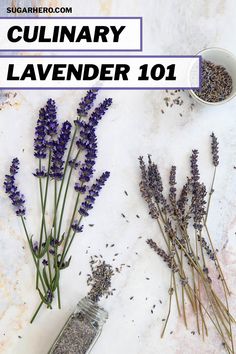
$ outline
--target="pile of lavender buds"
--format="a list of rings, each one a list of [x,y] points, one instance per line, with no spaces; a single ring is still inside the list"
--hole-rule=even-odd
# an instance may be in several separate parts
[[[194,90],[198,97],[207,102],[219,102],[224,100],[231,94],[232,90],[232,85],[233,85],[231,76],[229,74],[223,66],[215,64],[207,60],[203,60],[202,65],[202,86],[200,90]]]
[[[41,301],[31,321],[32,323],[44,303],[47,308],[52,308],[53,299],[57,296],[58,308],[61,308],[60,289],[60,272],[69,266],[71,259],[69,252],[74,239],[83,229],[82,220],[89,215],[89,211],[93,208],[95,201],[108,178],[110,173],[106,171],[92,183],[97,155],[97,142],[96,129],[99,123],[112,103],[112,99],[106,99],[91,112],[93,106],[99,90],[88,90],[86,95],[81,101],[77,110],[77,116],[73,125],[68,121],[63,122],[59,128],[55,100],[49,99],[44,107],[40,110],[35,130],[34,147],[34,157],[38,160],[38,165],[33,174],[38,181],[41,211],[38,235],[30,236],[27,226],[25,200],[16,183],[16,178],[19,168],[19,159],[13,158],[9,173],[5,176],[4,187],[12,203],[16,214],[21,220],[36,269],[36,287]],[[69,189],[74,190],[74,205],[65,210]],[[54,195],[53,209],[49,204],[49,194],[50,190]],[[45,220],[45,215],[51,215],[52,224],[50,226]],[[63,229],[63,219],[70,221],[67,229]],[[73,185],[72,180],[72,174],[77,174],[77,181]]]
[[[156,221],[160,231],[157,241],[148,238],[147,243],[151,248],[166,264],[170,271],[169,300],[169,308],[162,332],[160,337],[164,335],[170,315],[174,296],[179,314],[183,319],[187,329],[188,322],[186,306],[191,306],[196,319],[197,332],[204,337],[208,335],[208,320],[210,320],[221,338],[223,345],[227,353],[234,353],[232,326],[235,321],[229,310],[229,300],[230,292],[217,256],[217,251],[214,246],[207,223],[214,186],[217,168],[219,163],[218,141],[213,132],[211,138],[211,144],[213,171],[213,177],[211,186],[208,193],[206,186],[201,180],[198,164],[198,150],[193,150],[190,160],[191,174],[178,193],[176,183],[176,166],[171,166],[169,181],[169,193],[165,197],[162,179],[157,166],[148,155],[148,164],[145,163],[143,157],[139,158],[141,174],[140,191],[148,206],[150,216]]]

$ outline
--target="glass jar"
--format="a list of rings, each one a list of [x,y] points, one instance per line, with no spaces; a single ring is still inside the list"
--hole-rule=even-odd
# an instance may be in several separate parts
[[[50,350],[49,350],[48,354],[88,354],[91,350],[101,333],[102,328],[108,317],[107,311],[100,307],[93,301],[86,297],[79,302],[75,311],[69,318],[62,329]]]

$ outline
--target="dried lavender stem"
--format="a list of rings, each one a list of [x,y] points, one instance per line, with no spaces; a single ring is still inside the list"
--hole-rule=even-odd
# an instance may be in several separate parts
[[[181,290],[182,300],[183,316],[185,325],[188,330],[188,328],[186,315],[185,304],[185,298],[184,294],[185,286],[182,284]],[[180,264],[182,270],[183,268],[183,253],[181,249],[180,258],[181,262]]]
[[[197,305],[199,305],[199,309],[202,325],[202,331],[203,341],[204,339],[204,326],[203,328],[204,319],[200,303]],[[197,282],[196,293],[198,293],[199,298],[201,301],[200,284],[200,277],[198,273],[197,274]],[[198,242],[197,233],[195,229],[195,248],[196,254],[196,258],[197,260],[199,256],[198,255]]]
[[[215,166],[213,176],[210,190],[209,194],[208,203],[207,201],[206,215],[204,221],[205,225],[206,224],[209,213],[209,211],[212,195],[214,191],[214,185],[216,174],[216,170],[217,166]]]
[[[173,292],[172,284],[173,282],[173,272],[171,272],[170,286],[169,291],[169,305],[167,317],[165,321],[164,327],[161,334],[161,338],[163,338],[166,328],[170,315],[171,311],[172,300]]]
[[[180,242],[179,242],[177,238],[176,241],[179,245],[185,252],[185,253],[191,264],[193,264],[194,267],[197,271],[198,269],[199,274],[200,274],[203,281],[203,284],[207,294],[208,294],[208,299],[209,297],[210,302],[212,302],[207,290],[205,278],[204,274],[200,267],[197,266],[195,262],[193,262],[193,260],[189,256],[184,249],[184,248]],[[213,289],[210,286],[210,290],[212,295],[217,297],[218,300],[218,296],[215,293]],[[207,283],[208,288],[209,287],[209,283]]]
[[[228,295],[231,295],[231,293],[227,284],[222,270],[217,256],[217,252],[215,250],[210,234],[206,223],[204,223],[204,225],[209,241],[213,252],[215,256],[215,260],[216,260],[218,269],[220,273],[221,279],[225,286],[227,290]]]
[[[230,295],[230,291],[224,277],[223,272],[219,263],[217,255],[215,251],[207,225],[207,221],[209,213],[209,210],[213,192],[214,192],[214,186],[216,175],[217,166],[215,166],[213,176],[208,200],[207,205],[206,215],[204,221],[204,226],[206,230],[208,237],[213,253],[214,253],[217,264],[217,266],[220,272],[220,274],[222,278],[223,283],[224,283],[228,293],[228,295]]]
[[[179,303],[178,294],[176,282],[175,273],[173,273],[173,280],[174,288],[176,303],[178,311],[179,316],[181,317],[181,312]]]
[[[215,322],[215,321],[209,312],[204,305],[203,305],[198,297],[197,295],[197,297],[198,301],[201,305],[204,310],[209,318],[213,324],[217,331],[224,340],[224,336],[222,336],[222,333],[221,328],[220,330],[218,326]],[[230,349],[229,354],[231,351],[231,350],[229,346],[228,347],[227,343],[225,343],[227,347],[227,349]],[[190,286],[190,288],[193,293],[193,290]],[[232,354],[234,354],[233,352]]]
[[[200,334],[200,327],[199,320],[198,305],[199,305],[197,301],[197,289],[195,279],[194,269],[195,268],[191,267],[192,277],[193,284],[194,296],[196,311],[196,315],[197,329],[199,336]]]

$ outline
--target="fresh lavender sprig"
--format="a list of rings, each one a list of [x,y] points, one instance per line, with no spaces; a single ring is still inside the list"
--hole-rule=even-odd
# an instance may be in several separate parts
[[[16,215],[21,217],[25,215],[26,210],[24,204],[25,204],[25,200],[23,194],[20,193],[15,183],[15,177],[18,172],[19,168],[19,162],[18,158],[14,158],[10,167],[10,174],[5,175],[5,179],[4,184],[5,191],[8,195],[12,202],[13,207],[14,205]]]
[[[46,128],[46,133],[51,139],[55,136],[57,135],[58,127],[59,124],[57,118],[57,112],[56,105],[54,100],[50,98],[50,100],[49,98],[45,107]]]
[[[47,129],[46,128],[46,113],[44,108],[41,108],[39,112],[39,118],[38,118],[35,130],[34,147],[34,156],[37,158],[41,159],[45,159],[47,155],[46,133]]]
[[[92,107],[97,95],[98,91],[98,89],[92,89],[88,91],[86,95],[81,101],[79,104],[79,109],[78,107],[77,112],[78,116],[82,117],[86,117],[87,116],[89,111]]]
[[[81,203],[81,208],[80,206],[79,212],[81,216],[88,216],[89,214],[89,210],[91,210],[92,209],[96,199],[99,195],[100,192],[102,188],[105,184],[110,175],[110,172],[106,171],[101,175],[91,187],[88,192],[87,196],[85,198],[84,202]]]

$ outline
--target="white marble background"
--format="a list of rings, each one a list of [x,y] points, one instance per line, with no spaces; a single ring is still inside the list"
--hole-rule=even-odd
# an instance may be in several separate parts
[[[113,98],[114,104],[99,128],[99,160],[97,166],[98,174],[105,169],[111,170],[111,178],[104,189],[87,223],[95,224],[94,228],[87,227],[79,239],[75,241],[71,266],[62,275],[62,310],[43,310],[32,326],[29,321],[38,301],[34,286],[34,270],[21,225],[13,214],[9,201],[0,188],[0,352],[6,354],[42,354],[46,353],[62,325],[77,303],[87,292],[86,275],[89,271],[89,255],[101,253],[111,263],[114,253],[119,253],[116,264],[124,263],[132,265],[114,278],[113,285],[117,290],[114,295],[101,303],[109,312],[109,319],[97,344],[93,350],[92,354],[154,354],[158,353],[173,354],[218,354],[224,352],[215,331],[211,331],[209,338],[204,342],[197,335],[193,336],[194,324],[186,331],[174,308],[165,338],[161,341],[160,333],[167,311],[168,271],[161,261],[145,244],[145,239],[150,236],[158,241],[160,234],[147,214],[146,206],[140,196],[138,186],[139,179],[138,156],[151,153],[161,167],[163,178],[167,178],[168,171],[171,164],[177,164],[180,183],[188,172],[188,158],[192,148],[200,150],[200,165],[203,178],[209,186],[212,174],[210,166],[209,135],[214,130],[220,141],[220,164],[213,207],[210,216],[210,226],[216,244],[220,251],[220,258],[232,291],[232,313],[236,312],[235,282],[236,266],[236,172],[236,100],[218,107],[204,107],[197,104],[190,110],[190,100],[187,94],[182,94],[185,102],[181,108],[165,109],[163,101],[165,93],[156,91],[104,91],[99,94],[100,99],[109,96]],[[73,5],[73,16],[143,16],[144,32],[144,54],[194,54],[205,47],[218,46],[236,52],[235,36],[236,30],[236,2],[232,0],[128,0],[110,0],[38,1],[30,1],[35,5]],[[39,92],[19,91],[16,97],[12,95],[2,103],[0,114],[0,185],[11,160],[16,154],[22,162],[19,183],[27,198],[29,228],[37,222],[38,201],[36,193],[36,181],[30,176],[35,164],[32,155],[33,132],[38,110],[49,96],[57,100],[60,119],[73,119],[82,92],[44,91]],[[12,1],[4,1],[0,14],[4,16],[4,7]],[[106,243],[115,244],[115,248],[105,248]],[[121,213],[125,214],[129,222],[122,218]],[[156,304],[153,315],[150,309]],[[91,247],[86,255],[87,246]],[[160,114],[163,107],[165,114]]]

